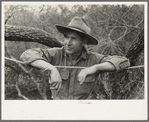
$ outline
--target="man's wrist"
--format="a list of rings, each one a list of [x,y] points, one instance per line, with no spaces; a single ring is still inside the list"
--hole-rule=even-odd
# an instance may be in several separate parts
[[[53,66],[51,69],[51,73],[52,72],[57,70],[56,67]]]
[[[51,73],[51,69],[47,68],[43,70],[43,73],[47,76],[49,76]]]
[[[45,71],[42,71],[46,74],[50,74],[49,73],[51,74],[51,72],[53,72],[56,68],[53,66],[51,66],[49,67],[43,70]]]
[[[93,69],[94,69],[96,73],[98,69],[97,65],[93,65]]]
[[[46,68],[45,71],[48,70],[52,72],[52,71],[56,69],[54,66],[50,66]]]

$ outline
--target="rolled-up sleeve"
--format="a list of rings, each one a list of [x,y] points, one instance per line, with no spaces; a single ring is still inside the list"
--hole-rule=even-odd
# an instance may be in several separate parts
[[[21,60],[29,64],[37,60],[43,60],[47,61],[46,57],[43,55],[45,55],[43,51],[39,48],[32,48],[34,49],[29,49],[24,52],[23,53],[20,57]]]
[[[130,62],[129,61],[126,57],[120,56],[104,56],[101,61],[101,63],[104,62],[108,62],[112,64],[112,66],[113,64],[117,72],[129,67],[130,66]]]

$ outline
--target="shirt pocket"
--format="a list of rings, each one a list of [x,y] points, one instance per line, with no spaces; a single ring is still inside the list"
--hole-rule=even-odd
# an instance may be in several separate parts
[[[69,79],[69,69],[68,69],[63,68],[59,69],[59,71],[62,81],[61,87],[59,91],[58,90],[58,94],[62,97],[67,96],[68,88],[67,89],[69,82],[68,83]]]
[[[86,77],[85,81],[81,84],[80,84],[79,80],[75,85],[75,94],[78,95],[78,94],[82,96],[83,94],[86,95],[84,94],[88,95],[89,95],[89,94],[95,83],[95,76],[94,75],[90,75]]]
[[[63,68],[59,70],[60,75],[62,80],[67,80],[69,77],[69,69],[65,69]]]

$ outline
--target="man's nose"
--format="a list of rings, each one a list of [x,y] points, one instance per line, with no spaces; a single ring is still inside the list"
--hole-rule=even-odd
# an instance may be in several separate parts
[[[70,37],[67,41],[67,45],[71,45],[72,43],[71,39]]]

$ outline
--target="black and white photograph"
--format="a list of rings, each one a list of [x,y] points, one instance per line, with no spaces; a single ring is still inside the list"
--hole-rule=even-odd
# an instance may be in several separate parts
[[[11,2],[2,2],[2,77],[2,87],[1,91],[2,95],[2,119],[7,120],[129,120],[146,120],[147,118],[147,33],[147,2],[62,2]]]

